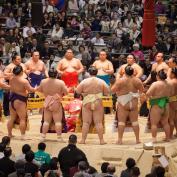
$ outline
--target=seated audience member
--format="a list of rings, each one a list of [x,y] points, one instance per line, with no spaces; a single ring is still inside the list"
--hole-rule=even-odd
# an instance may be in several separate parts
[[[115,177],[115,174],[116,170],[115,166],[114,166],[110,164],[109,164],[107,168],[107,175],[106,173],[105,177]]]
[[[95,177],[103,177],[107,175],[107,169],[110,164],[109,162],[103,162],[101,166],[101,173],[100,173]]]
[[[4,156],[1,160],[0,158],[0,171],[4,172],[5,176],[7,176],[11,173],[15,171],[14,164],[16,163],[10,159],[11,154],[12,156],[12,151],[10,147],[6,147],[4,151]]]
[[[4,156],[5,145],[1,143],[0,144],[0,158],[1,160]]]
[[[35,152],[35,159],[40,165],[45,164],[49,164],[49,163],[51,159],[49,154],[45,152],[46,146],[46,144],[42,142],[38,144],[38,150],[39,151]]]
[[[88,162],[84,161],[80,161],[78,164],[78,169],[79,171],[74,174],[74,177],[80,177],[82,175],[85,177],[91,177],[90,173],[89,175],[87,171],[88,169]]]
[[[37,165],[33,163],[34,157],[34,152],[32,151],[30,151],[26,153],[25,157],[26,161],[25,166],[25,173],[30,173],[32,177],[39,177],[40,175],[39,169]]]
[[[126,163],[127,169],[123,170],[121,173],[120,177],[133,177],[131,175],[131,171],[132,169],[136,164],[135,160],[132,158],[128,158],[126,161]]]
[[[31,146],[28,144],[24,144],[22,147],[22,154],[21,154],[16,157],[16,161],[20,161],[19,160],[26,162],[25,157],[26,153],[30,151],[31,150]]]

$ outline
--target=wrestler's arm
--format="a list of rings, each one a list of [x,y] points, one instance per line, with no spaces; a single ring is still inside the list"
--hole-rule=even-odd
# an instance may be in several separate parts
[[[82,64],[80,60],[78,58],[77,61],[78,59],[77,63],[78,61],[79,70],[77,72],[78,74],[82,73],[84,69]]]
[[[64,82],[62,82],[62,89],[63,95],[67,95],[68,94],[68,90]]]
[[[121,66],[118,70],[116,77],[116,80],[121,79],[119,78],[123,75],[121,74],[122,72],[123,67]]]
[[[119,79],[117,80],[116,81],[111,88],[112,93],[116,93],[118,91],[119,87],[119,86],[121,83]]]
[[[110,94],[110,90],[106,83],[103,81],[103,94],[104,96],[108,96]]]
[[[146,96],[147,98],[151,98],[152,97],[155,90],[155,87],[156,83],[153,83],[148,90],[147,89]]]
[[[110,74],[110,75],[114,73],[114,71],[113,66],[111,62],[108,62],[109,69],[104,69],[102,70],[108,74]]]
[[[81,82],[77,87],[75,91],[77,92],[75,93],[82,94],[83,92],[83,81],[81,81]]]
[[[63,74],[62,67],[62,61],[61,59],[58,63],[58,64],[56,69],[58,73],[62,75]]]
[[[24,82],[25,89],[30,92],[34,92],[38,89],[31,87],[30,83],[26,80]]]
[[[143,70],[138,64],[136,67],[137,73],[136,77],[139,78],[143,75]]]
[[[151,75],[150,73],[148,77],[143,83],[146,84],[151,80]],[[155,70],[156,66],[156,63],[152,65],[152,67],[151,72]]]
[[[11,67],[7,66],[4,71],[4,77],[7,79],[9,79],[12,75],[13,77],[13,73],[11,71]]]
[[[0,88],[4,89],[8,89],[6,90],[10,89],[10,85],[6,84],[2,82],[0,82]]]
[[[28,60],[25,64],[26,70],[26,72],[25,72],[27,75],[31,73],[33,71],[30,67],[30,64]]]
[[[48,78],[49,77],[48,72],[48,70],[44,63],[43,64],[43,69],[46,77]]]

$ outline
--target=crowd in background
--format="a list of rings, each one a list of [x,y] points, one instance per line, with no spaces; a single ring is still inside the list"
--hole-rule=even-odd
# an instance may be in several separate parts
[[[125,58],[128,53],[133,53],[136,57],[137,61],[143,68],[146,75],[148,76],[151,64],[154,60],[154,56],[158,50],[165,54],[165,59],[168,59],[170,55],[175,55],[177,46],[177,10],[176,1],[167,1],[157,0],[155,5],[156,21],[156,44],[151,48],[145,48],[141,45],[142,35],[143,9],[143,1],[139,0],[70,0],[66,1],[65,11],[60,11],[48,1],[43,1],[43,22],[42,26],[34,26],[31,22],[32,17],[31,12],[32,5],[29,0],[23,1],[18,0],[18,5],[15,0],[6,0],[1,1],[0,12],[2,22],[0,29],[0,45],[1,69],[5,68],[2,65],[10,62],[12,53],[15,51],[21,56],[24,62],[28,60],[31,56],[31,52],[35,50],[41,51],[40,52],[41,59],[45,62],[48,67],[56,67],[58,61],[64,56],[66,48],[71,47],[75,52],[75,56],[81,60],[84,66],[88,66],[94,62],[97,59],[99,50],[104,48],[108,53],[108,59],[113,63],[115,72],[120,65],[126,62]]]

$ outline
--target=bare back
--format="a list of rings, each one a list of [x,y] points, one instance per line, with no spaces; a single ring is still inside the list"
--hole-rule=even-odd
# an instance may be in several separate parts
[[[147,94],[148,97],[156,98],[165,97],[169,97],[171,94],[171,88],[172,90],[170,83],[166,80],[164,81],[157,81],[152,84],[148,90],[146,94]]]
[[[38,91],[42,92],[45,96],[46,97],[50,95],[51,96],[55,95],[56,94],[60,95],[62,98],[62,96],[67,94],[67,89],[63,81],[56,79],[49,78],[42,80],[42,81],[39,87],[38,86]]]
[[[92,94],[103,93],[104,95],[108,95],[109,93],[109,89],[104,81],[100,79],[95,77],[91,77],[91,78],[84,79],[78,86],[76,90],[76,92],[81,93],[85,96],[89,94]]]
[[[18,77],[14,76],[10,81],[9,83],[10,87],[10,89],[11,91],[21,95],[23,96],[27,96],[29,91],[34,92],[34,90],[30,85],[28,81],[29,80],[27,80],[22,77]]]
[[[141,80],[135,77],[123,77],[119,79],[118,79],[114,85],[113,84],[112,91],[116,93],[117,93],[118,96],[128,94],[129,92],[133,92],[136,93],[140,91],[141,93],[144,89],[143,85],[141,81]]]

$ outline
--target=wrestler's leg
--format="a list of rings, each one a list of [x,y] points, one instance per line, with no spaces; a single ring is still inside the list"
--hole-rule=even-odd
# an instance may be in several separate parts
[[[20,120],[20,122],[19,126],[22,138],[22,139],[24,138],[27,125],[27,108],[26,103],[25,103],[21,101],[17,100],[14,102],[14,106],[16,110],[18,116]]]
[[[104,110],[104,109],[102,105],[102,101],[99,100],[95,102],[95,110],[93,110],[93,119],[96,129],[100,142],[101,145],[106,144],[103,138],[104,129],[103,126]]]
[[[155,105],[156,106],[153,106],[150,110],[150,116],[151,126],[151,130],[153,141],[154,142],[158,141],[156,140],[157,132],[158,123],[160,122],[162,111],[159,107]]]
[[[140,143],[139,135],[139,131],[138,116],[138,108],[135,108],[135,109],[129,112],[129,117],[132,124],[132,127],[134,131],[136,139],[136,142],[137,144]]]
[[[11,105],[10,107],[10,119],[8,121],[7,126],[8,132],[8,136],[11,137],[13,136],[12,133],[13,126],[16,118],[17,117],[17,113],[16,112],[12,107]]]
[[[176,131],[176,135],[174,136],[177,136],[177,110],[175,110],[174,121]]]
[[[166,138],[165,140],[168,141],[170,140],[170,132],[169,117],[169,107],[167,104],[165,111],[165,112],[162,118],[161,117],[161,122],[163,126],[165,132]]]
[[[85,107],[88,105],[86,105],[82,107],[82,123],[83,121],[82,126],[82,138],[80,142],[80,144],[85,144],[85,142],[87,135],[89,131],[90,125],[92,121],[92,115],[93,117],[92,112],[88,107]]]
[[[125,127],[127,118],[129,114],[129,111],[125,109],[122,105],[118,104],[117,110],[118,124],[118,139],[117,144],[122,144],[122,140]]]
[[[175,125],[175,110],[174,109],[170,107],[169,117],[170,131],[170,138],[173,138],[173,133]]]
[[[45,139],[46,135],[47,131],[48,133],[50,122],[51,124],[52,118],[52,112],[46,109],[44,109],[44,122],[42,130],[42,138]]]
[[[56,111],[52,112],[53,119],[55,124],[55,128],[57,135],[58,140],[62,142],[64,142],[61,136],[62,134],[62,118],[63,114],[61,104],[58,109],[58,111]]]

